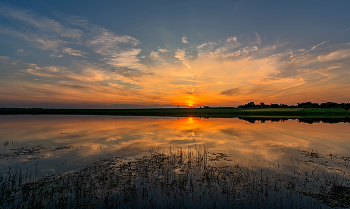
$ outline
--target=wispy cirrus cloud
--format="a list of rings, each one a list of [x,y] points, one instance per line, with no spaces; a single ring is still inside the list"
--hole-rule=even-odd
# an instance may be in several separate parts
[[[60,23],[46,17],[40,16],[29,10],[13,9],[9,7],[6,7],[2,6],[0,10],[0,14],[1,14],[6,17],[18,20],[28,25],[39,29],[44,32],[48,33],[52,33],[60,36],[63,37],[78,39],[82,36],[83,32],[82,30],[66,27],[64,26]]]
[[[310,49],[311,51],[316,49],[316,47],[317,47],[328,42],[329,41],[324,41],[314,46]]]
[[[138,56],[142,50],[134,47],[141,43],[137,39],[130,36],[119,36],[106,29],[98,27],[94,27],[93,32],[94,36],[86,43],[94,50],[95,53],[100,54],[104,56],[104,61],[111,66],[115,68],[126,68],[132,70],[143,71],[147,71],[147,66],[143,64],[140,60]]]
[[[78,56],[85,57],[84,54],[88,54],[89,53],[78,50],[75,50],[71,48],[67,47],[65,48],[63,48],[62,52],[73,56]]]
[[[55,38],[56,37],[41,35],[43,36],[38,36],[37,34],[30,32],[25,32],[17,31],[12,29],[4,28],[0,28],[0,33],[2,34],[9,35],[9,36],[21,38],[31,43],[38,48],[45,50],[51,50],[57,52],[59,51],[59,49],[69,42],[64,40]]]
[[[136,38],[125,35],[115,35],[112,31],[89,23],[85,18],[76,16],[70,16],[59,13],[57,15],[60,19],[68,23],[68,26],[46,17],[41,16],[30,10],[25,10],[9,8],[1,8],[0,14],[7,18],[13,19],[23,25],[22,29],[0,27],[0,33],[21,38],[29,42],[38,48],[45,50],[51,51],[50,58],[63,58],[65,54],[77,57],[91,58],[95,54],[101,55],[99,62],[109,65],[111,70],[117,73],[121,70],[119,68],[128,69],[132,71],[142,71],[148,74],[152,74],[147,72],[148,67],[140,61],[139,56],[141,49],[134,48],[141,43]],[[84,51],[79,49],[86,47]],[[79,27],[80,29],[74,28]]]
[[[106,29],[97,26],[93,26],[92,30],[91,28],[92,34],[92,38],[86,42],[91,48],[92,46],[96,53],[104,54],[102,55],[108,55],[122,50],[124,46],[125,47],[127,48],[130,47],[134,47],[140,43],[137,39],[130,36],[125,35],[123,36],[118,36],[116,35],[112,32]]]
[[[15,53],[15,55],[20,56],[26,56],[29,54],[27,53],[22,49],[17,49]]]
[[[85,18],[80,16],[68,15],[59,12],[55,12],[55,15],[60,19],[64,21],[69,23],[69,24],[73,26],[77,26],[82,27],[89,26],[89,22],[88,19]]]
[[[0,94],[14,100],[48,101],[53,100],[63,102],[100,104],[169,105],[181,104],[204,105],[236,105],[252,101],[293,103],[308,100],[314,101],[327,100],[338,101],[350,94],[349,56],[350,52],[350,44],[333,44],[325,41],[308,48],[294,48],[289,42],[272,45],[263,44],[260,36],[257,32],[250,37],[234,36],[198,44],[188,44],[186,36],[182,37],[180,46],[165,45],[165,46],[144,47],[138,39],[129,35],[122,35],[102,27],[92,24],[85,18],[76,16],[58,15],[59,21],[41,16],[32,11],[0,8],[0,12],[2,16],[18,23],[17,27],[9,25],[0,25],[0,34],[28,42],[31,47],[45,51],[54,60],[52,65],[34,60],[30,63],[4,56],[0,57]],[[27,47],[16,47],[12,52],[23,49],[17,53],[30,53]],[[65,60],[62,65],[58,64],[60,59]]]
[[[261,44],[261,39],[258,33],[256,32],[255,31],[256,37],[256,42],[259,47]]]
[[[191,67],[189,63],[185,57],[186,57],[186,51],[182,49],[178,49],[175,53],[175,56],[174,57],[180,60],[184,65],[190,69],[191,69]]]
[[[46,50],[52,51],[51,57],[62,57],[62,50],[64,50],[66,45],[70,43],[76,43],[78,44],[83,33],[81,30],[77,30],[70,28],[65,27],[61,24],[57,22],[44,17],[36,16],[32,11],[21,10],[17,11],[12,9],[6,12],[2,9],[0,13],[6,17],[15,19],[20,20],[23,26],[21,29],[0,27],[0,33],[12,36],[21,38],[31,43],[36,47],[41,49]]]

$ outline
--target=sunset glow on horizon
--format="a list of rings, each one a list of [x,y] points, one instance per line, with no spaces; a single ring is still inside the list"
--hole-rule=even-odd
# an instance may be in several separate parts
[[[132,3],[104,2],[90,2],[85,5],[72,1],[49,1],[43,6],[34,1],[20,1],[14,2],[5,0],[0,5],[0,107],[102,108],[184,107],[208,106],[235,106],[249,102],[254,102],[294,104],[298,102],[350,102],[350,16],[348,12],[350,5],[348,1],[294,1],[289,3],[277,1],[270,3],[258,1],[225,1],[219,2],[201,1],[167,2],[157,1]]]

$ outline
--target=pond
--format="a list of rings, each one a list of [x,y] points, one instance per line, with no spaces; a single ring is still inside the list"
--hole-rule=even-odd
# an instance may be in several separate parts
[[[36,116],[0,116],[0,139],[4,145],[0,147],[1,196],[0,207],[5,208],[31,207],[60,208],[107,208],[111,207],[126,208],[186,208],[190,207],[203,208],[309,208],[350,207],[350,142],[350,123],[306,122],[301,119],[274,120],[258,120],[233,118],[157,117],[97,116],[54,116],[44,115]]]

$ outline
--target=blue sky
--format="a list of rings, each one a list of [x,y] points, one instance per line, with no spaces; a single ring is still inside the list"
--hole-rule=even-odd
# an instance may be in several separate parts
[[[247,1],[103,1],[4,1],[0,1],[0,97],[0,106],[33,107],[89,107],[108,108],[149,107],[183,105],[195,105],[234,106],[250,101],[270,103],[323,102],[327,101],[350,102],[350,77],[349,73],[350,29],[349,1]]]

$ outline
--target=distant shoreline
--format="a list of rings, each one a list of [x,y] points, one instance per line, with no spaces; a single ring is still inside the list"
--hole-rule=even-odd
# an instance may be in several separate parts
[[[265,108],[227,108],[165,108],[143,109],[53,109],[31,108],[0,108],[0,115],[110,115],[133,116],[157,116],[180,117],[208,117],[223,118],[246,117],[275,117],[298,118],[321,118],[344,117],[350,117],[350,111],[338,108]]]

